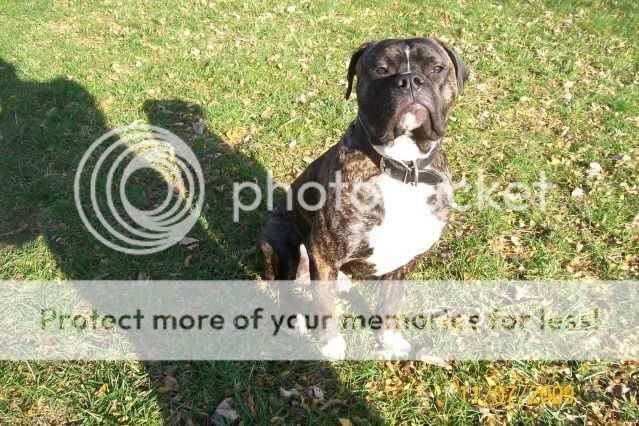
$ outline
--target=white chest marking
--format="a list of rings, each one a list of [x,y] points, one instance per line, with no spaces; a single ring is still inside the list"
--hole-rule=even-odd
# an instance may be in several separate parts
[[[409,130],[407,133],[399,136],[389,145],[373,145],[374,148],[380,155],[401,161],[415,161],[415,160],[428,157],[437,144],[441,143],[441,139],[434,144],[426,154],[420,150],[412,137],[412,134]],[[409,113],[408,113],[404,119],[406,123],[410,126],[411,120],[414,120],[414,115]]]
[[[366,260],[375,266],[375,275],[382,275],[390,272],[406,264],[416,256],[429,250],[435,242],[439,239],[445,224],[434,215],[427,201],[428,197],[436,193],[435,187],[421,183],[415,186],[403,183],[386,175],[380,175],[379,180],[379,185],[383,199],[384,211],[384,217],[381,224],[372,229],[369,235],[369,245],[373,250],[372,255]]]

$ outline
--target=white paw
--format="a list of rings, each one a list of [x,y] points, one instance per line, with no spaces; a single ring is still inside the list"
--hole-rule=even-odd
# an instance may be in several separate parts
[[[297,320],[295,323],[294,328],[295,332],[299,338],[300,338],[307,334],[308,330],[304,316],[301,314],[297,314],[296,318]]]
[[[295,338],[303,338],[308,332],[307,323],[306,325],[305,317],[301,314],[297,314],[292,328],[285,325],[282,326],[282,330],[288,335]]]
[[[321,348],[322,355],[326,358],[333,360],[344,360],[346,353],[346,343],[342,335],[339,334],[325,342]]]
[[[379,338],[380,342],[387,351],[394,357],[405,357],[409,355],[412,350],[410,343],[398,332],[393,330],[388,330],[383,332]]]

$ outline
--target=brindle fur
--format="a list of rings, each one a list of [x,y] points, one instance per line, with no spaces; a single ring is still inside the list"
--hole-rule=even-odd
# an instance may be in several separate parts
[[[359,113],[367,127],[365,131],[360,120],[353,121],[340,141],[309,165],[293,183],[288,195],[292,197],[292,212],[286,211],[286,198],[281,201],[263,232],[259,244],[263,256],[266,279],[294,279],[300,260],[299,242],[303,243],[308,251],[311,281],[337,280],[339,270],[361,278],[373,278],[374,266],[366,262],[372,251],[367,238],[373,228],[382,222],[384,215],[383,203],[376,203],[370,211],[362,212],[353,205],[350,198],[351,189],[359,182],[374,182],[381,173],[380,166],[368,153],[371,149],[365,132],[374,135],[372,143],[389,143],[392,138],[393,122],[406,101],[390,89],[390,95],[384,98],[386,91],[379,88],[380,82],[371,75],[380,57],[399,63],[403,60],[403,47],[406,42],[415,49],[415,65],[428,66],[439,58],[448,58],[447,76],[432,78],[433,92],[423,99],[431,113],[432,128],[415,135],[416,143],[426,153],[443,130],[436,134],[437,127],[445,128],[457,92],[463,91],[463,83],[468,74],[467,68],[453,50],[433,39],[412,39],[408,40],[388,40],[376,43],[367,43],[354,53],[349,67],[347,97],[351,90],[353,77],[357,75],[357,87]],[[437,217],[447,223],[451,208],[452,186],[445,154],[441,148],[430,166],[443,177],[443,182],[436,187],[437,193],[427,200]],[[298,201],[299,190],[306,182],[316,182],[326,190],[327,200],[319,210],[310,211],[303,208]],[[322,312],[331,312],[335,302],[335,291],[326,286],[312,286],[314,301]],[[403,280],[408,278],[420,260],[425,257],[425,253],[414,257],[411,261],[395,270],[380,277],[384,280]],[[377,306],[389,311],[399,303],[403,288],[398,287],[391,293],[381,295]],[[318,203],[320,194],[315,190],[307,188],[303,193],[305,202],[311,206]],[[330,184],[336,181],[336,172],[341,173],[342,191],[339,195]],[[372,198],[368,200],[360,199],[363,203],[372,202]],[[339,200],[341,208],[336,208]]]

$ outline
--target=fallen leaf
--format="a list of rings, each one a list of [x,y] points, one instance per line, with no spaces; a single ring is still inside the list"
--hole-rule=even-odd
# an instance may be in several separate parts
[[[186,247],[192,244],[199,242],[199,240],[191,237],[184,237],[179,241],[179,245],[185,246]]]
[[[108,391],[108,385],[107,383],[103,383],[96,391],[94,394],[97,398],[104,396]]]
[[[298,396],[299,394],[299,392],[295,389],[287,390],[281,387],[280,388],[280,393],[282,397],[286,398],[290,398],[294,396]]]
[[[226,398],[218,405],[213,415],[209,419],[209,424],[216,426],[224,426],[235,421],[240,417],[238,413],[231,407],[232,398]]]
[[[252,395],[252,394],[247,392],[244,399],[247,407],[252,415],[255,416],[256,414],[256,409],[254,399]]]
[[[199,121],[195,122],[192,122],[191,125],[193,132],[199,135],[202,135],[204,132],[205,126],[203,122]]]
[[[606,390],[611,393],[617,398],[620,398],[626,393],[631,390],[624,384],[622,383],[614,383],[609,386]]]
[[[580,188],[575,188],[572,192],[572,197],[575,198],[580,198],[584,196],[585,194],[584,190]]]
[[[338,420],[341,426],[351,426],[353,425],[351,421],[351,420],[344,418],[339,418]]]
[[[162,381],[162,385],[158,388],[158,392],[163,393],[173,392],[177,392],[179,390],[179,386],[178,382],[176,378],[172,376],[165,376]]]
[[[272,115],[271,109],[272,108],[268,107],[260,114],[260,118],[264,120],[266,120],[270,119]]]
[[[416,356],[417,360],[427,364],[434,365],[448,369],[452,368],[445,360],[439,357],[424,353],[422,349]]]
[[[572,89],[574,86],[574,82],[570,81],[566,81],[563,85],[564,91],[564,96],[563,96],[567,101],[571,100],[573,96]]]
[[[324,395],[322,389],[317,386],[309,386],[305,391],[305,396],[313,400],[322,400],[324,399]]]
[[[597,162],[591,162],[589,165],[589,169],[586,174],[593,176],[597,176],[601,173],[603,169],[601,165]]]

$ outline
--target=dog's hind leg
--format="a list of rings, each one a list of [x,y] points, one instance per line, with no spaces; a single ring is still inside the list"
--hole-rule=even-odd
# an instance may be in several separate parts
[[[335,283],[338,276],[338,269],[334,267],[325,259],[320,254],[309,251],[309,259],[311,282],[311,289],[313,297],[313,305],[315,309],[314,313],[322,317],[321,326],[319,330],[319,340],[321,347],[321,351],[324,357],[334,360],[340,360],[345,358],[346,352],[346,343],[342,335],[339,331],[338,320],[336,316],[335,310],[337,294]]]
[[[300,261],[300,248],[301,240],[297,234],[291,222],[290,212],[286,209],[286,201],[284,198],[275,208],[269,221],[263,230],[258,243],[258,248],[262,256],[265,277],[269,280],[293,280],[296,278],[298,266]]]
[[[264,272],[264,276],[268,281],[276,280],[279,272],[279,260],[277,255],[271,244],[267,241],[258,241],[258,249],[261,254]]]

